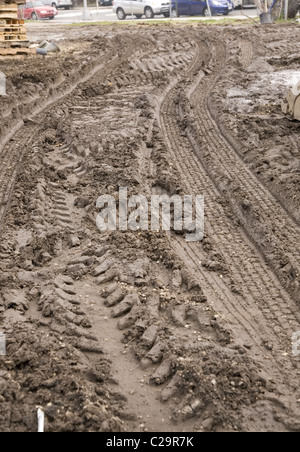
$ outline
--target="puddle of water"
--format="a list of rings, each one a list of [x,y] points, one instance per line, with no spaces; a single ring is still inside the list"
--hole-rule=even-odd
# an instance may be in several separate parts
[[[278,71],[268,75],[270,82],[272,85],[276,85],[280,84],[285,86],[289,88],[297,84],[300,80],[300,71],[298,70],[284,70],[282,71]]]
[[[238,86],[228,89],[226,103],[231,112],[247,114],[251,113],[257,105],[258,106],[273,103],[279,99],[283,99],[289,89],[293,86],[300,82],[300,70],[283,70],[270,73],[262,74],[245,89]]]

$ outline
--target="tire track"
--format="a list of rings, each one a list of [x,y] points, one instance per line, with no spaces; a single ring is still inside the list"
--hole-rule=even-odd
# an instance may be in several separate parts
[[[247,237],[243,230],[230,221],[222,205],[217,202],[220,194],[204,168],[201,161],[195,156],[194,149],[187,136],[185,138],[180,126],[178,101],[180,94],[177,86],[167,94],[160,111],[161,126],[166,139],[166,143],[173,160],[177,167],[190,194],[206,194],[206,227],[214,241],[216,249],[222,253],[230,263],[234,277],[243,289],[243,297],[237,297],[225,289],[223,281],[215,274],[204,272],[198,262],[204,257],[199,244],[185,244],[182,239],[176,237],[172,242],[174,248],[198,276],[205,291],[211,299],[217,299],[216,304],[226,317],[230,316],[235,322],[234,330],[237,336],[247,337],[246,342],[257,344],[253,350],[254,357],[265,367],[266,356],[268,356],[268,369],[272,368],[278,382],[285,383],[282,379],[282,374],[290,378],[295,372],[290,352],[292,332],[299,330],[300,320],[298,309]],[[198,58],[188,70],[187,77],[192,73],[197,75],[208,55],[208,48],[203,44],[199,44]],[[207,132],[213,129],[211,125],[204,122]],[[205,89],[200,92],[207,93]]]
[[[240,62],[243,68],[247,68],[251,63],[253,59],[254,52],[253,51],[253,46],[252,42],[243,40],[239,43],[240,51]]]
[[[267,261],[271,265],[282,282],[298,302],[299,296],[299,282],[296,277],[291,280],[282,269],[282,261],[290,262],[297,273],[297,263],[300,249],[298,239],[300,231],[298,227],[278,202],[258,180],[242,161],[237,153],[223,136],[211,113],[209,106],[209,96],[219,76],[221,69],[226,62],[226,52],[223,43],[218,42],[213,48],[212,65],[214,69],[214,74],[201,81],[201,88],[192,93],[190,98],[191,104],[197,112],[197,116],[192,113],[196,125],[190,129],[193,145],[196,153],[201,159],[208,173],[213,180],[217,188],[228,201],[233,211],[240,220],[251,239],[260,249]],[[182,115],[186,116],[190,114],[184,104]]]
[[[26,124],[26,129],[22,120],[16,128],[13,140],[10,136],[2,138],[3,145],[0,149],[0,229],[3,222],[11,196],[13,192],[14,182],[17,175],[19,166],[22,160],[22,156],[26,147],[22,143],[28,144],[32,143],[35,135],[38,131],[43,118],[38,116],[37,124],[33,123]],[[79,85],[99,76],[106,78],[115,68],[124,63],[137,47],[136,41],[131,37],[125,37],[126,45],[125,44],[126,51],[120,57],[113,53],[112,61],[107,62],[107,53],[86,69],[83,70],[81,74],[77,72],[76,81],[69,87],[60,86],[57,94],[43,102],[35,109],[31,113],[31,118],[34,119],[39,115],[43,114],[55,105],[71,94]],[[20,143],[18,146],[14,143]],[[6,141],[11,138],[9,142]]]
[[[298,374],[289,355],[290,348],[289,335],[299,323],[298,310],[241,227],[237,225],[220,195],[217,170],[210,173],[195,153],[195,140],[183,127],[184,95],[187,87],[192,97],[195,88],[215,72],[215,61],[210,61],[210,50],[205,42],[196,44],[194,31],[184,29],[182,33],[177,31],[167,45],[176,43],[176,52],[183,37],[189,41],[185,56],[172,56],[169,64],[155,64],[155,39],[148,32],[138,41],[138,56],[143,63],[144,71],[127,74],[127,69],[137,56],[133,37],[123,42],[130,54],[128,58],[120,45],[119,56],[98,71],[66,99],[67,109],[59,116],[66,120],[62,133],[58,133],[59,144],[43,148],[42,114],[37,125],[29,122],[21,138],[35,141],[32,176],[36,168],[41,167],[29,210],[33,213],[30,227],[42,242],[55,230],[55,249],[45,253],[44,279],[40,281],[42,297],[36,296],[44,311],[35,313],[37,320],[47,327],[84,354],[82,370],[91,387],[102,375],[95,372],[99,353],[110,358],[114,381],[109,403],[113,406],[117,380],[119,384],[118,396],[132,412],[114,411],[114,415],[135,423],[136,431],[150,429],[154,431],[190,431],[213,428],[214,418],[218,429],[220,412],[228,410],[223,428],[238,427],[244,399],[251,414],[259,418],[258,400],[268,408],[268,402],[261,399],[265,386],[259,370],[265,369],[268,379],[278,382],[277,394],[292,393],[292,380],[297,381]],[[95,230],[94,201],[101,190],[113,191],[123,180],[148,193],[157,191],[172,183],[172,173],[167,171],[169,160],[157,123],[160,119],[168,150],[179,170],[189,193],[206,193],[207,225],[215,250],[220,251],[240,292],[234,292],[228,275],[207,270],[201,263],[208,257],[201,243],[188,244],[179,236],[171,236],[171,244],[188,268],[181,271],[167,242],[140,236],[136,242],[132,234],[127,237],[99,235]],[[155,115],[153,97],[164,97],[160,115]],[[108,81],[119,86],[102,92]],[[281,399],[275,407],[275,415],[282,411]],[[105,411],[105,429],[112,428],[107,422],[108,415]],[[174,419],[180,420],[175,426],[170,416],[170,408]],[[159,46],[168,62],[165,46]],[[216,372],[216,388],[210,372]],[[208,299],[208,306],[201,290],[200,285]],[[169,264],[176,262],[176,271]],[[96,405],[93,415],[100,410]],[[167,88],[167,95],[160,95]],[[30,164],[31,154],[26,155]]]

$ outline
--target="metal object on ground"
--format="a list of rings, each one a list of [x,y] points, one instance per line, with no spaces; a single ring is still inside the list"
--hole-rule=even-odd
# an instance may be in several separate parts
[[[44,41],[39,45],[39,49],[44,50],[48,53],[55,52],[53,53],[60,52],[60,48],[53,42]],[[42,54],[41,52],[40,54]]]
[[[60,48],[53,42],[50,43],[43,48],[48,52],[46,53],[51,53],[51,52],[53,53],[60,52]]]
[[[265,25],[268,24],[273,24],[273,21],[271,13],[267,12],[260,14],[260,18],[261,24]]]
[[[282,109],[283,113],[289,115],[294,119],[300,121],[300,80],[288,93],[286,98],[282,103]]]
[[[46,49],[42,48],[36,48],[36,53],[39,55],[46,56],[48,53]]]
[[[46,47],[48,44],[49,46],[49,42],[45,40],[43,41],[42,42],[38,47],[42,49]]]

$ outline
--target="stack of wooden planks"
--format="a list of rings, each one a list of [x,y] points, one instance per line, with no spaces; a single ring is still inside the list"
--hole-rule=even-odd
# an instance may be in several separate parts
[[[18,6],[26,3],[26,0],[0,0],[0,56],[21,55],[33,53],[31,48],[29,50],[29,41],[27,40],[25,22],[18,14]]]

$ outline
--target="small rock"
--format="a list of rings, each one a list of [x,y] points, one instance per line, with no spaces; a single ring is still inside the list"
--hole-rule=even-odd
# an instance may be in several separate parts
[[[192,409],[189,405],[186,405],[182,410],[181,412],[184,419],[191,418],[195,416],[195,415]]]
[[[211,431],[213,427],[214,422],[213,418],[209,418],[205,420],[204,420],[202,424],[203,427],[205,431]]]
[[[175,270],[173,274],[172,283],[173,289],[180,289],[180,288],[182,285],[182,277],[181,272],[178,268],[178,270]]]
[[[173,368],[173,364],[171,360],[169,359],[165,359],[156,371],[151,377],[151,381],[153,384],[160,385],[167,381],[168,379],[172,374]]]
[[[118,285],[116,291],[107,297],[104,304],[109,307],[110,307],[114,306],[120,302],[125,298],[126,294],[126,290],[121,287],[118,287]]]
[[[134,306],[130,313],[127,314],[124,318],[120,319],[117,326],[118,326],[118,329],[123,330],[132,327],[137,320],[139,316],[140,312],[140,306]]]
[[[97,277],[101,275],[109,270],[113,264],[113,260],[112,259],[108,259],[105,261],[94,270],[94,276]]]
[[[202,405],[200,399],[199,401],[198,399],[194,401],[191,405],[192,410],[196,413],[196,412],[200,410]]]
[[[107,420],[105,421],[101,424],[100,431],[102,433],[106,432],[110,432],[111,431],[109,422]]]
[[[80,238],[79,240],[78,236],[71,236],[70,239],[70,246],[72,247],[76,247],[80,246]]]
[[[102,291],[101,295],[103,298],[107,298],[117,290],[119,286],[118,287],[118,283],[114,282],[115,283],[110,284],[107,288]]]
[[[128,313],[133,307],[134,306],[140,304],[140,302],[139,298],[137,294],[129,294],[131,295],[127,295],[124,299],[117,307],[112,310],[111,315],[114,318],[119,317]]]
[[[143,370],[145,370],[152,366],[153,366],[153,362],[150,359],[144,358],[140,361],[140,365]]]
[[[69,262],[69,265],[83,264],[89,266],[93,265],[95,258],[90,256],[81,256],[77,258],[76,258]]]
[[[151,360],[153,364],[154,363],[158,363],[162,360],[165,348],[164,344],[161,342],[157,342],[149,352],[146,357],[146,358]]]
[[[88,270],[84,264],[75,264],[77,265],[72,265],[68,266],[66,272],[70,275],[76,278],[81,277],[79,276],[85,275],[88,271]]]
[[[151,325],[145,332],[142,337],[141,340],[142,344],[148,347],[152,347],[156,339],[158,331],[158,327],[155,325]]]
[[[107,252],[109,250],[109,246],[103,246],[105,247],[100,247],[96,249],[95,253],[94,253],[96,257],[100,258],[104,256]]]

